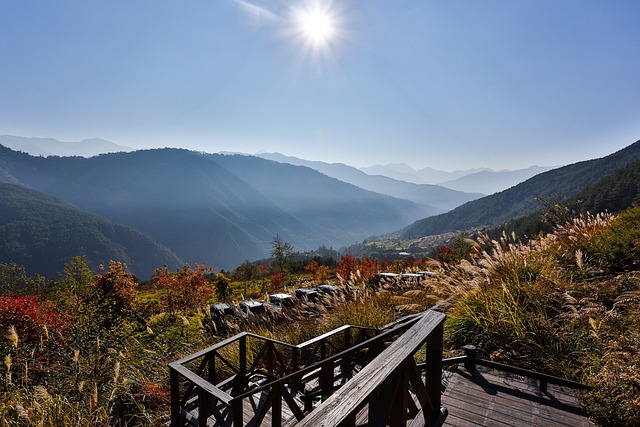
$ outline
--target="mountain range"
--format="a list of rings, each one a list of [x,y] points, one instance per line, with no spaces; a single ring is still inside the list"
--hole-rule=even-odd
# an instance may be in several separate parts
[[[640,140],[633,144],[606,157],[577,163],[551,170],[540,174],[504,191],[466,203],[446,213],[419,220],[399,232],[400,238],[414,238],[476,228],[497,226],[540,209],[539,199],[555,202],[562,202],[588,188],[617,171],[640,159]]]
[[[230,269],[247,259],[265,258],[269,253],[272,240],[276,235],[302,251],[324,246],[338,248],[387,231],[400,228],[418,219],[441,212],[439,208],[362,189],[306,167],[280,163],[251,156],[208,154],[179,149],[162,149],[106,154],[88,158],[78,157],[36,157],[0,146],[0,182],[26,187],[67,202],[80,209],[98,215],[107,220],[139,231],[184,262],[203,262],[216,269]],[[153,272],[140,268],[134,272],[146,278]],[[456,197],[468,197],[452,190],[445,190]],[[1,260],[12,260],[6,253]],[[51,274],[50,270],[37,272]]]
[[[405,164],[388,164],[386,165],[376,165],[359,169],[370,175],[383,175],[398,180],[419,184],[433,184],[460,191],[473,193],[492,194],[512,187],[538,174],[554,168],[546,166],[533,166],[523,169],[495,171],[487,168],[482,168],[452,171],[452,172],[428,168],[416,170]]]
[[[105,153],[126,152],[134,151],[133,148],[124,146],[98,138],[87,139],[77,142],[65,142],[50,138],[31,138],[9,135],[0,135],[0,145],[10,148],[17,151],[22,151],[35,156],[73,156],[90,157]]]
[[[525,169],[496,171],[486,168],[458,170],[450,172],[427,167],[417,170],[405,164],[376,165],[358,169],[344,164],[305,160],[277,153],[262,153],[255,156],[285,163],[309,167],[330,176],[372,191],[407,199],[438,208],[445,212],[466,201],[506,189],[550,168],[550,167],[533,166]],[[100,154],[135,151],[133,148],[96,138],[73,142],[65,142],[50,138],[31,138],[9,135],[0,135],[0,145],[36,156],[71,156],[92,157]],[[464,196],[444,191],[441,187],[471,194]]]
[[[446,211],[460,204],[460,199],[467,198],[462,202],[472,200],[488,194],[492,194],[511,187],[542,172],[552,169],[552,167],[533,166],[525,169],[495,171],[488,169],[474,169],[449,172],[428,168],[416,170],[407,165],[401,164],[378,165],[359,169],[340,163],[328,163],[317,161],[311,161],[276,153],[262,153],[256,156],[280,162],[306,166],[331,176],[366,189],[405,198],[423,203],[430,203]],[[456,190],[467,194],[456,199],[452,199],[451,195],[442,189]]]
[[[262,153],[259,157],[279,162],[307,167],[361,188],[417,202],[440,211],[439,213],[448,211],[463,203],[484,196],[480,193],[466,193],[462,191],[454,191],[443,186],[428,184],[418,184],[395,179],[380,175],[370,175],[356,168],[339,163],[328,163],[317,161],[310,161],[275,153]]]
[[[215,269],[232,269],[243,261],[268,257],[275,235],[290,243],[300,252],[324,246],[340,248],[371,237],[392,232],[404,240],[503,224],[537,209],[537,198],[562,201],[592,187],[607,177],[616,181],[590,197],[600,205],[608,203],[606,192],[617,194],[633,186],[636,172],[624,172],[624,168],[640,158],[640,141],[622,150],[606,157],[549,170],[501,192],[485,197],[432,185],[403,182],[386,177],[369,175],[346,165],[307,161],[275,154],[262,156],[210,154],[179,149],[159,149],[112,153],[89,157],[32,156],[0,145],[0,262],[15,261],[27,266],[29,271],[51,277],[73,256],[85,255],[93,267],[112,258],[127,262],[133,272],[142,277],[149,277],[156,266],[202,262]]]
[[[118,260],[127,263],[130,269],[135,272],[152,271],[155,266],[167,265],[176,268],[183,263],[176,255],[147,236],[133,228],[115,224],[97,215],[78,208],[69,203],[38,191],[14,184],[0,184],[0,260],[15,262],[23,266],[29,271],[52,277],[59,271],[64,264],[77,255],[84,255],[94,269],[100,264],[107,265],[110,260]]]

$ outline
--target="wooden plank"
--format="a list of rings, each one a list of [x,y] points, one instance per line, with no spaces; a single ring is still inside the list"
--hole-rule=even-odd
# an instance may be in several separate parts
[[[214,351],[236,341],[241,338],[247,335],[246,331],[238,334],[217,343],[209,347],[187,356],[183,358],[171,363],[172,364],[178,364],[182,365],[203,356],[212,351]]]
[[[316,337],[299,344],[295,347],[302,349],[310,346],[326,339],[330,337],[338,334],[346,330],[348,330],[353,326],[349,325],[343,325],[343,326]]]
[[[172,364],[172,369],[191,382],[196,386],[204,390],[220,401],[228,405],[232,401],[232,396],[225,392],[219,389],[207,381],[193,373],[187,368],[181,365],[176,365]]]
[[[458,376],[458,382],[463,381],[465,383],[451,389],[448,395],[454,395],[459,394],[461,399],[470,399],[474,396],[478,396],[479,399],[485,399],[488,393],[499,395],[504,405],[511,406],[517,405],[523,402],[537,403],[556,408],[571,413],[581,413],[577,398],[574,396],[572,400],[568,398],[565,391],[561,396],[562,400],[556,399],[553,392],[559,388],[555,386],[550,387],[550,392],[546,394],[542,393],[530,383],[525,380],[511,377],[477,373],[473,378],[474,382],[462,376]],[[482,379],[480,384],[476,383]]]
[[[550,386],[547,394],[540,392],[538,385],[531,380],[512,376],[495,374],[494,371],[478,372],[473,376],[460,369],[449,380],[441,402],[449,411],[449,415],[445,421],[444,426],[466,427],[491,425],[500,426],[544,426],[589,427],[593,425],[579,407],[577,397],[565,389],[557,386]]]

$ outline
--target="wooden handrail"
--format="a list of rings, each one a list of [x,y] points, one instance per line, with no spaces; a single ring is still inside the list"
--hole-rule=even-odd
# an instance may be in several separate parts
[[[291,406],[293,402],[288,386],[293,390],[301,390],[302,384],[319,377],[322,395],[333,394],[334,373],[337,366],[341,366],[341,377],[346,380],[352,376],[351,364],[355,355],[367,349],[367,356],[361,366],[365,365],[385,348],[385,342],[404,332],[424,317],[421,315],[411,315],[378,329],[346,325],[300,344],[295,345],[246,332],[233,336],[205,349],[169,364],[171,385],[171,426],[182,426],[189,415],[186,405],[190,401],[196,404],[203,419],[197,422],[203,422],[210,414],[226,425],[228,420],[217,404],[228,408],[234,420],[233,425],[242,425],[241,409],[243,400],[257,393],[267,392],[274,411],[279,413],[283,398],[299,419],[302,419],[302,409]],[[236,373],[219,383],[216,379],[216,359],[226,364],[232,363],[238,367],[228,365]],[[249,377],[260,370],[263,363],[266,363],[267,382],[247,390]],[[248,339],[256,339],[263,342],[257,357],[248,365]],[[235,343],[239,344],[238,361],[228,360],[220,351],[225,347]],[[283,358],[284,352],[276,350],[276,346],[291,350],[291,367]],[[307,361],[308,365],[298,369],[304,351],[308,353]],[[343,343],[331,343],[330,339],[344,333]],[[180,376],[186,380],[186,391],[180,392]],[[201,360],[195,371],[190,370],[186,365]],[[280,360],[279,365],[286,368],[273,372],[275,360]],[[362,330],[353,344],[352,330]],[[374,337],[361,336],[365,330],[377,333]],[[264,417],[264,408],[255,416]],[[332,355],[328,354],[329,347],[337,352]],[[219,387],[223,387],[230,392],[224,391]],[[317,357],[324,357],[319,362]],[[440,367],[438,363],[438,377]]]
[[[345,424],[350,425],[355,424],[355,416],[368,402],[374,402],[384,385],[405,369],[416,368],[412,357],[415,353],[428,339],[432,334],[440,336],[435,338],[441,341],[442,337],[442,328],[445,316],[437,312],[429,311],[405,333],[358,373],[356,379],[347,383],[304,419],[297,423],[295,427],[331,427]],[[436,416],[436,412],[440,412],[440,386],[438,377],[437,396],[424,394],[426,400],[430,400],[431,408],[425,408],[430,412],[424,416]],[[402,409],[395,408],[394,412],[403,415],[406,419],[406,398],[405,405]],[[404,374],[403,384],[408,385],[409,373]],[[396,391],[387,396],[396,399]],[[409,392],[406,388],[400,391],[403,395]],[[386,424],[386,419],[382,421],[382,425]]]
[[[189,369],[179,364],[171,363],[170,368],[194,384],[201,389],[207,392],[228,406],[232,400],[232,396],[216,387],[210,383],[189,370]]]
[[[246,332],[242,332],[235,335],[206,348],[176,361],[172,362],[174,364],[179,364],[183,365],[206,355],[211,352],[235,342],[250,334]],[[269,339],[265,337],[261,338]]]
[[[310,346],[329,337],[334,336],[340,333],[350,329],[353,327],[350,325],[344,325],[340,327],[330,331],[299,344],[294,346],[300,349]]]
[[[297,346],[283,341],[276,340],[272,338],[266,337],[251,333],[246,333],[247,336],[265,341],[266,341],[286,347],[290,348],[294,348]]]
[[[546,392],[548,383],[570,388],[584,390],[592,390],[591,386],[544,373],[508,365],[476,357],[476,350],[474,346],[465,346],[465,355],[451,358],[443,359],[442,364],[446,366],[454,365],[463,363],[471,375],[475,370],[475,365],[479,365],[525,377],[540,381],[540,388],[542,392]]]
[[[402,331],[407,326],[405,325],[401,328],[389,330],[371,339],[355,345],[341,352],[331,356],[321,361],[302,368],[290,374],[275,380],[264,385],[253,389],[247,392],[234,397],[234,400],[239,400],[268,389],[273,386],[279,386],[283,384],[291,382],[309,373],[317,370],[324,365],[331,364],[352,354],[362,350],[371,346],[373,340],[378,341],[383,341]]]

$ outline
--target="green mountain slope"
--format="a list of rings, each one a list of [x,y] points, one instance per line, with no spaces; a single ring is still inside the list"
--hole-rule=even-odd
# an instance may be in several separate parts
[[[364,189],[412,201],[423,204],[428,212],[433,215],[448,211],[464,203],[482,196],[481,192],[473,193],[467,193],[455,190],[438,185],[426,184],[418,184],[375,174],[370,175],[353,167],[338,163],[328,163],[317,161],[310,161],[275,153],[265,153],[257,157],[300,166],[305,166],[340,180],[357,186]]]
[[[594,185],[571,197],[563,204],[570,214],[591,212],[592,213],[606,212],[616,213],[624,210],[635,204],[640,204],[640,161],[636,161],[604,178]],[[512,220],[502,226],[489,230],[489,234],[493,237],[500,235],[503,229],[509,233],[514,232],[520,236],[532,236],[540,231],[551,232],[553,225],[553,221],[545,221],[546,212],[541,207],[540,211]]]
[[[622,211],[634,204],[640,203],[640,161],[636,161],[606,177],[593,186],[585,190],[567,201],[567,206],[571,209],[582,213],[589,212],[595,213],[599,212],[608,211],[613,213]]]
[[[258,259],[268,256],[272,239],[276,234],[300,250],[309,250],[322,245],[338,247],[393,229],[397,229],[425,215],[423,207],[415,203],[363,190],[312,170],[248,156],[218,156],[177,149],[164,149],[102,155],[90,158],[68,157],[34,157],[0,147],[0,181],[21,183],[65,200],[117,223],[134,227],[170,249],[188,263],[203,262],[214,268],[232,269],[246,259]]]
[[[106,264],[111,260],[124,261],[128,266],[130,271],[142,277],[150,277],[154,268],[165,264],[175,267],[183,264],[175,255],[146,236],[131,228],[115,224],[54,197],[18,185],[0,184],[0,262],[15,262],[25,266],[30,273],[38,273],[46,277],[53,278],[61,271],[65,263],[75,256],[84,255],[89,265],[94,269],[100,264]]]
[[[419,220],[400,231],[401,238],[415,238],[453,231],[470,229],[476,227],[495,226],[506,223],[510,220],[530,214],[540,205],[535,201],[537,197],[548,198],[562,201],[593,185],[607,176],[635,161],[640,160],[640,140],[624,149],[603,158],[576,163],[543,173],[507,190],[465,204],[447,213]]]

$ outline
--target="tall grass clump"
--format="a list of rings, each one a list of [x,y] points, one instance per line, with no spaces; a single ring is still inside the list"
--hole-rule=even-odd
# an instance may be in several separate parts
[[[474,288],[458,297],[449,312],[445,330],[447,344],[451,349],[474,343],[488,358],[588,383],[595,389],[584,395],[583,401],[591,416],[601,425],[630,426],[640,424],[640,319],[640,273],[637,265],[640,258],[640,208],[634,207],[617,216],[606,214],[581,216],[557,227],[554,232],[525,243],[516,242],[515,236],[503,235],[500,241],[479,240],[483,250],[471,261],[479,273],[474,277]]]

